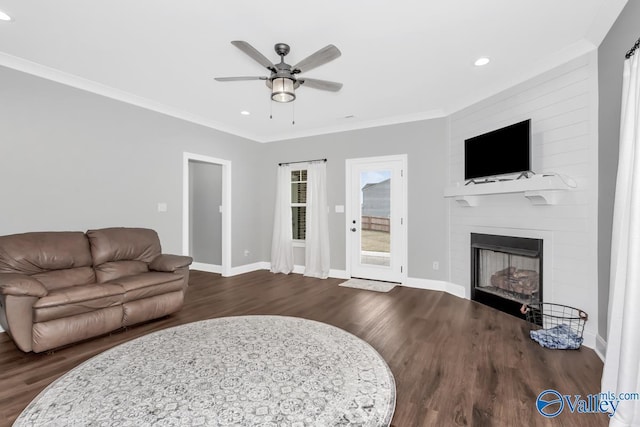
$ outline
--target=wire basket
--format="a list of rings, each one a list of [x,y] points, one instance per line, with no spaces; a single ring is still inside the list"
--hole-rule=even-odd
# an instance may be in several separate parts
[[[526,316],[526,320],[539,327],[530,331],[531,338],[539,343],[543,347],[555,349],[578,349],[582,343],[584,327],[588,317],[587,313],[577,308],[559,304],[539,302],[541,303],[532,303],[523,305],[520,311]]]

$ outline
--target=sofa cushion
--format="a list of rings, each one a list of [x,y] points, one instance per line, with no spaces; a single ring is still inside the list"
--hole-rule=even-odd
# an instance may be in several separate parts
[[[32,232],[28,233],[0,236],[0,273],[18,273],[31,275],[53,270],[60,270],[81,267],[89,267],[93,264],[88,240],[82,232]]]
[[[86,313],[100,309],[122,304],[124,297],[125,290],[120,286],[115,284],[90,284],[85,285],[53,290],[46,296],[39,299],[33,306],[34,322],[41,322],[79,314]]]
[[[107,228],[103,229],[86,231],[89,239],[94,266],[98,266],[104,263],[112,261],[140,261],[148,263],[161,253],[161,248],[159,239],[157,234],[154,230],[141,228]]]
[[[155,272],[146,273],[120,278],[109,283],[116,284],[122,287],[126,292],[124,296],[124,302],[132,301],[176,291],[184,290],[184,281],[182,277],[171,273]]]
[[[93,268],[89,267],[78,267],[80,268],[75,268],[60,270],[56,270],[35,274],[32,277],[38,280],[44,285],[46,289],[51,290],[59,289],[79,285],[95,283],[96,279]]]
[[[177,291],[126,303],[122,305],[123,309],[123,326],[128,326],[167,315],[179,311],[183,304],[184,295],[183,292]]]
[[[123,318],[123,305],[119,305],[99,310],[94,310],[90,312],[44,322],[34,323],[32,330],[32,350],[35,352],[40,352],[113,331],[121,327]]]
[[[135,275],[149,271],[147,263],[140,261],[115,261],[111,262],[106,262],[95,267],[96,278],[97,282],[102,283],[114,280],[123,277]]]
[[[39,299],[34,305],[34,308],[48,307],[92,300],[98,298],[109,296],[120,295],[124,294],[125,290],[120,286],[116,284],[108,284],[93,284],[66,288],[50,291],[48,295]]]

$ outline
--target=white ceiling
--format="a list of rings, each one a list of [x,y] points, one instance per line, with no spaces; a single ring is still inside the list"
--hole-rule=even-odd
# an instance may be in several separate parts
[[[464,107],[597,47],[628,0],[339,0],[280,2],[249,0],[198,1],[140,0],[89,1],[85,0],[0,0],[0,9],[14,17],[12,22],[0,22],[0,64],[235,134],[263,142],[447,115]],[[273,119],[269,119],[270,93],[263,81],[215,82],[213,76],[267,75],[262,67],[229,43],[233,40],[246,40],[275,63],[278,59],[272,45],[282,41],[292,46],[286,62],[293,64],[331,42],[343,52],[341,58],[302,75],[345,83],[341,92],[333,93],[302,87],[297,90],[297,100],[290,104],[273,104]],[[482,68],[472,64],[480,56],[489,56],[492,63]],[[290,123],[295,105],[295,126]],[[243,109],[251,112],[250,116],[239,115]]]

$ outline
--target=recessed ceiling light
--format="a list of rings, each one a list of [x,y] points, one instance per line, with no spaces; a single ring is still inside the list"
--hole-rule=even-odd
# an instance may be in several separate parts
[[[482,66],[487,65],[490,61],[490,59],[486,57],[481,57],[476,60],[474,64],[476,66]]]
[[[247,116],[251,114],[249,111],[245,110],[244,110],[239,113],[242,115]]]
[[[0,20],[5,21],[10,21],[13,19],[10,16],[1,10],[0,11]]]

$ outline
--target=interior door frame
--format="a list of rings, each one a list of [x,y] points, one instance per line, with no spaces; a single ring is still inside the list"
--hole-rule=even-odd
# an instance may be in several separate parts
[[[189,175],[190,161],[195,161],[213,164],[222,166],[222,209],[221,207],[222,236],[221,240],[222,250],[221,266],[198,263],[197,268],[220,274],[225,277],[231,276],[231,198],[231,161],[193,153],[183,152],[183,183],[182,236],[182,255],[189,255],[190,239],[190,211],[189,207],[190,183]]]
[[[352,207],[352,195],[351,180],[354,167],[371,163],[381,163],[395,161],[400,161],[402,172],[401,193],[402,197],[401,206],[404,215],[402,218],[402,227],[400,227],[400,240],[399,256],[402,261],[402,266],[400,276],[402,285],[406,282],[407,277],[408,245],[408,169],[407,154],[394,155],[370,157],[350,159],[346,159],[345,164],[345,243],[346,250],[345,255],[346,273],[348,277],[352,277],[352,239],[350,236],[351,221],[355,214]]]

